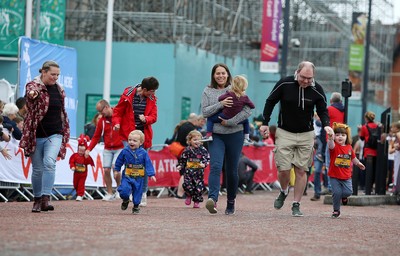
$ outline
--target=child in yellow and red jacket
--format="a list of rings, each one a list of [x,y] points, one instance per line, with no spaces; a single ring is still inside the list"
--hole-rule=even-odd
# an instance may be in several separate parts
[[[71,155],[69,162],[71,170],[74,171],[73,182],[74,187],[76,191],[76,201],[82,201],[83,197],[85,193],[85,183],[87,176],[87,166],[89,165],[94,166],[94,162],[90,155],[85,158],[85,152],[87,148],[88,144],[87,144],[90,139],[87,135],[81,134],[78,140],[78,152]]]

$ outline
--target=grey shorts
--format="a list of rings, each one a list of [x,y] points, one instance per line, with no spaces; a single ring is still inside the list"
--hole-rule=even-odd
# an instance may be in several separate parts
[[[122,150],[123,149],[113,150],[108,150],[104,149],[103,154],[103,168],[113,168],[115,164],[117,158],[119,154]]]
[[[291,167],[295,166],[305,171],[308,171],[308,168],[312,165],[312,161],[314,140],[315,135],[313,131],[306,132],[300,133],[292,133],[282,129],[278,128],[276,132],[275,161],[278,171],[290,171]]]

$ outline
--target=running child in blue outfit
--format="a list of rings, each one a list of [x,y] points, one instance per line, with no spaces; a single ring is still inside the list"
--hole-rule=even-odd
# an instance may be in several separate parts
[[[128,137],[128,145],[122,150],[117,159],[115,165],[115,171],[120,172],[123,164],[125,166],[122,175],[121,184],[118,189],[120,196],[123,201],[121,205],[121,210],[126,210],[129,204],[129,196],[132,195],[132,200],[134,205],[132,209],[132,214],[138,214],[140,211],[139,205],[142,198],[142,190],[144,179],[146,175],[156,182],[155,171],[147,152],[142,146],[144,142],[144,135],[142,131],[138,130],[133,130]]]

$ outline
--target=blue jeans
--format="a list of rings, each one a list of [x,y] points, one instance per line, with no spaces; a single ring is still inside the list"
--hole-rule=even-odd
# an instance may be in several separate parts
[[[319,197],[321,193],[321,176],[323,164],[323,162],[322,162],[315,157],[314,158],[314,193],[315,197]]]
[[[148,178],[146,175],[143,180],[142,193],[147,193],[148,187]],[[128,146],[129,145],[127,141],[122,141],[124,145],[124,147]],[[147,151],[149,150],[147,149],[146,149]]]
[[[332,188],[332,194],[333,210],[336,211],[340,211],[340,209],[341,199],[349,197],[353,193],[352,186],[352,180],[351,178],[346,180],[341,180],[334,178],[330,178],[330,180]]]
[[[208,181],[209,191],[208,198],[212,198],[217,203],[220,189],[220,183],[222,168],[225,160],[225,172],[227,184],[226,183],[227,191],[227,200],[234,200],[236,197],[238,186],[238,163],[241,155],[243,144],[244,136],[242,131],[230,134],[213,134],[213,140],[208,145],[210,157],[210,172]]]
[[[45,138],[36,138],[36,146],[35,151],[31,154],[32,168],[32,174],[31,178],[33,193],[35,197],[40,197],[43,195],[51,195],[55,179],[56,162],[57,158],[62,142],[62,135],[58,134],[55,134]]]

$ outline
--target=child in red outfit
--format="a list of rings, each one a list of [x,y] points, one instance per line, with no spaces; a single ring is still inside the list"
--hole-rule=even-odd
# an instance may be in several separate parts
[[[87,148],[87,144],[90,138],[86,135],[81,134],[78,140],[78,152],[73,154],[72,155],[69,160],[70,167],[73,172],[74,170],[73,183],[74,187],[76,191],[76,201],[82,201],[83,197],[85,193],[85,183],[87,176],[87,166],[89,165],[94,166],[94,162],[91,156],[85,156],[85,152]]]
[[[358,166],[361,170],[365,170],[365,166],[356,158],[354,151],[351,145],[351,136],[350,127],[344,124],[333,122],[333,128],[334,134],[328,134],[328,144],[330,155],[330,164],[328,174],[330,178],[332,189],[333,212],[331,218],[340,218],[340,201],[344,205],[346,205],[348,201],[348,197],[352,194],[352,164]]]

